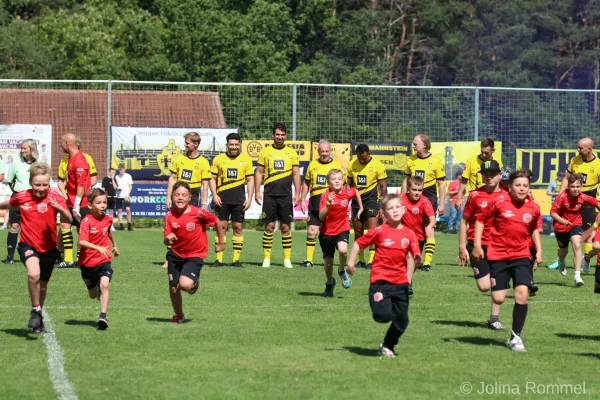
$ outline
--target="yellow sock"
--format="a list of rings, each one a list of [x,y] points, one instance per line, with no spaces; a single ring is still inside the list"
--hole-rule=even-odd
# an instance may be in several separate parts
[[[64,262],[74,262],[73,253],[73,242],[74,244],[73,235],[70,229],[65,229],[61,228],[61,235],[63,243],[64,253]]]
[[[313,261],[314,254],[316,243],[316,239],[311,239],[307,238],[306,243],[306,260],[312,263]]]
[[[369,264],[372,264],[373,262],[373,261],[375,254],[375,249],[370,249],[369,260]]]
[[[592,243],[585,242],[583,248],[584,252],[583,250],[584,255],[588,254],[593,248],[593,247]]]
[[[222,263],[223,261],[223,257],[224,251],[219,251],[221,252],[216,252],[216,259],[217,261]],[[219,241],[217,235],[216,234],[214,240],[216,245]],[[226,237],[224,237],[224,243],[226,243]]]
[[[436,243],[435,238],[427,238],[424,247],[424,252],[425,252],[423,264],[425,265],[429,265],[430,267],[435,251]]]
[[[286,235],[282,235],[282,243],[284,258],[284,260],[289,260],[291,259],[292,245],[292,236],[293,235],[290,234]]]
[[[233,257],[232,261],[235,262],[240,260],[240,257],[243,245],[244,240],[243,236],[235,236],[235,234],[232,238],[233,248]]]
[[[271,257],[271,252],[273,240],[273,233],[269,233],[265,232],[264,231],[262,240],[264,259],[270,259]]]

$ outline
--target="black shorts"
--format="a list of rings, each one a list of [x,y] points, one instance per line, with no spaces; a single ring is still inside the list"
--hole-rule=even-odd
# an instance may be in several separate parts
[[[581,236],[584,232],[584,228],[580,226],[573,226],[569,232],[555,232],[555,237],[559,248],[563,249],[568,247],[569,244],[572,237],[577,235]]]
[[[263,225],[273,222],[278,221],[283,224],[290,224],[293,220],[293,199],[291,195],[277,196],[264,195],[263,199],[262,216]]]
[[[221,207],[215,207],[216,213],[220,221],[228,221],[231,219],[232,222],[244,223],[245,219],[245,213],[243,204],[229,204],[223,203]]]
[[[201,186],[199,187],[191,188],[191,195],[190,204],[196,206],[200,207],[201,205],[201,194],[202,188]]]
[[[375,204],[371,203],[372,204],[363,204],[363,211],[360,216],[359,220],[364,226],[369,218],[378,218],[379,212],[379,204]],[[356,220],[356,216],[358,213],[359,208],[355,208],[353,205],[351,212],[352,221]]]
[[[531,260],[528,258],[524,258],[520,259],[503,261],[489,261],[491,280],[491,290],[494,291],[505,290],[510,288],[509,282],[512,278],[513,285],[524,285],[530,288],[533,286],[533,272],[531,266]]]
[[[584,231],[586,231],[591,228],[594,224],[596,217],[597,213],[596,212],[596,208],[588,204],[584,204],[581,209],[583,225],[582,227]],[[596,198],[595,194],[593,197]]]
[[[343,242],[348,243],[349,239],[349,231],[345,231],[334,236],[319,234],[319,243],[321,247],[323,255],[323,258],[333,258],[339,242]]]
[[[409,284],[393,284],[383,281],[378,281],[370,285],[369,290],[369,301],[373,317],[376,322],[386,323],[392,320],[395,314],[401,312],[408,313],[409,300],[408,289]]]
[[[77,227],[75,228],[79,229],[80,223],[75,217],[73,213],[73,208],[69,207],[69,210],[72,217],[72,221],[71,225]],[[80,210],[79,210],[81,218],[82,219],[91,212],[90,208],[86,207],[80,207]]]
[[[319,218],[319,210],[321,195],[317,195],[310,197],[309,201],[308,212],[308,220],[307,224],[310,226],[321,226],[321,221]]]
[[[201,269],[203,265],[203,259],[199,258],[193,258],[185,259],[178,256],[170,249],[167,254],[168,267],[167,269],[169,277],[169,286],[177,286],[179,282],[180,277],[183,276],[187,277],[192,280],[194,284],[198,282]]]
[[[116,198],[112,196],[107,196],[107,210],[114,210],[116,205]]]
[[[123,198],[117,198],[116,197],[115,202],[116,209],[121,210],[125,207],[130,207],[130,201],[127,201]]]
[[[40,269],[40,280],[44,282],[49,282],[54,268],[56,261],[60,259],[60,252],[56,249],[41,253],[25,242],[20,242],[18,245],[18,251],[23,264],[30,258],[35,257],[39,259]]]
[[[20,224],[21,222],[20,207],[16,206],[18,207],[10,207],[9,210],[9,225],[16,224]]]
[[[111,282],[114,270],[111,267],[111,262],[106,262],[97,267],[91,268],[83,266],[80,266],[81,276],[85,283],[87,288],[90,290],[98,286],[99,286],[100,278],[104,276],[108,277]]]
[[[477,280],[486,276],[490,274],[490,268],[489,263],[487,260],[487,246],[481,246],[484,253],[484,257],[479,261],[475,262],[472,257],[472,252],[474,247],[474,243],[469,241],[466,247],[470,257],[471,257],[471,264],[475,278]]]

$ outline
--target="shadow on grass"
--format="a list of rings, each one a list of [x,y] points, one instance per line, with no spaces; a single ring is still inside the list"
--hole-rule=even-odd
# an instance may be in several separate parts
[[[487,324],[482,322],[467,321],[457,320],[456,321],[450,320],[436,320],[430,322],[435,323],[441,325],[449,325],[461,327],[478,328],[486,328],[487,330]]]
[[[588,357],[595,358],[599,360],[600,360],[600,354],[598,353],[578,353],[577,355],[585,356]]]
[[[35,334],[33,333],[28,329],[0,329],[0,331],[4,332],[7,334],[12,335],[18,337],[24,338],[27,340],[37,340],[39,334]]]
[[[96,328],[98,326],[97,325],[96,321],[84,320],[68,320],[64,322],[65,325],[78,326],[88,326]]]
[[[493,346],[491,345],[505,347],[506,343],[502,340],[482,337],[458,337],[456,338],[444,338],[443,340],[447,342],[456,341],[462,343],[483,346]]]
[[[572,282],[566,283],[568,282],[536,282],[536,284],[541,285],[559,286],[566,287],[571,287],[573,286]]]
[[[152,262],[153,265],[157,265],[160,266],[164,265],[164,261],[160,262]]]
[[[364,348],[352,346],[347,346],[343,348],[347,350],[350,352],[357,355],[369,357],[377,357],[378,355],[378,350],[373,348]]]
[[[172,322],[171,318],[166,318],[150,317],[146,317],[147,321],[151,322],[170,323]],[[192,319],[187,319],[186,317],[183,322],[184,324],[192,321]]]
[[[323,293],[321,292],[312,292],[300,291],[302,292],[298,292],[298,295],[306,297],[323,297]]]
[[[566,339],[585,340],[593,340],[600,341],[600,336],[598,335],[580,335],[578,334],[560,333],[555,334],[559,337]]]

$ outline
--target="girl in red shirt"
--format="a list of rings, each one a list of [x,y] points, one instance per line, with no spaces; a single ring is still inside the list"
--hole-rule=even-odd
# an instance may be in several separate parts
[[[421,263],[421,255],[418,239],[413,231],[402,225],[402,218],[407,209],[402,204],[400,196],[395,194],[387,194],[382,201],[382,207],[385,223],[367,233],[355,241],[352,250],[348,263],[347,271],[352,275],[355,271],[355,263],[359,250],[375,244],[375,254],[370,277],[369,299],[374,321],[381,323],[392,322],[378,350],[379,355],[392,358],[396,356],[394,349],[408,325],[408,316],[409,298],[408,289],[410,280],[407,268],[407,262]]]
[[[489,225],[491,219],[491,227],[487,250],[487,258],[490,268],[492,298],[495,304],[502,305],[508,295],[509,281],[513,281],[515,302],[513,313],[512,334],[507,343],[507,347],[512,350],[522,352],[526,351],[520,336],[527,316],[528,306],[529,289],[533,286],[533,272],[531,266],[530,237],[533,241],[536,251],[534,269],[537,269],[542,260],[542,251],[540,233],[537,227],[540,211],[536,203],[529,198],[529,175],[524,171],[520,170],[512,173],[509,180],[509,198],[497,198],[487,208],[487,212],[480,213],[475,224],[473,258],[477,263],[485,256],[482,246],[482,239],[484,228]]]
[[[97,329],[105,331],[108,327],[107,311],[109,300],[110,282],[114,273],[111,267],[112,252],[115,256],[119,256],[119,251],[112,232],[112,217],[106,213],[108,201],[106,192],[101,189],[94,188],[87,192],[87,200],[92,212],[87,214],[81,219],[78,243],[81,250],[78,259],[78,265],[81,271],[81,275],[86,285],[90,298],[99,300],[101,309],[97,324]],[[111,242],[113,250],[111,253]]]
[[[338,274],[340,277],[344,288],[349,288],[352,284],[351,278],[345,270],[350,227],[348,217],[348,206],[353,197],[359,206],[357,214],[358,219],[363,210],[362,200],[358,191],[354,188],[343,188],[344,184],[343,173],[340,169],[333,169],[328,173],[327,177],[330,188],[322,194],[319,207],[319,218],[322,222],[320,229],[319,240],[324,259],[324,267],[327,280],[325,290],[323,294],[324,297],[333,297],[333,293],[336,281],[333,277],[333,258],[336,248],[339,252],[339,263]]]
[[[19,207],[21,218],[21,234],[18,246],[19,254],[26,267],[28,279],[28,286],[32,307],[28,327],[36,333],[44,333],[42,310],[47,292],[48,283],[52,274],[55,262],[61,257],[56,247],[57,242],[56,219],[56,213],[60,214],[61,222],[71,223],[72,218],[64,199],[59,192],[50,189],[50,182],[51,170],[47,164],[33,163],[30,169],[30,180],[31,189],[18,192],[10,199],[0,204],[0,209],[6,210],[12,207]]]
[[[172,208],[166,215],[164,221],[164,244],[171,247],[167,254],[169,283],[171,301],[175,314],[172,318],[171,323],[181,323],[185,320],[182,305],[181,289],[193,295],[199,288],[199,275],[208,251],[208,241],[206,231],[206,226],[215,226],[219,238],[215,248],[216,252],[223,251],[225,246],[224,241],[224,227],[218,221],[216,216],[203,209],[189,204],[191,199],[191,190],[189,184],[179,181],[173,186],[172,197]]]

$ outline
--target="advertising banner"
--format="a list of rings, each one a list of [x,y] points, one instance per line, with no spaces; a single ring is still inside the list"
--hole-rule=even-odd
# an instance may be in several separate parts
[[[341,164],[346,172],[351,158],[351,143],[330,143],[331,147],[331,157],[336,160]],[[316,160],[319,159],[318,148],[318,142],[312,142],[312,160]]]
[[[559,171],[566,171],[572,158],[578,154],[575,150],[555,149],[516,149],[516,169],[525,168],[530,169],[533,173],[531,184],[532,186],[541,185],[549,185],[556,177]],[[596,156],[600,156],[600,153],[596,153]]]
[[[411,152],[411,143],[407,142],[385,142],[383,143],[379,142],[377,143],[367,143],[371,156],[383,163],[387,170],[395,170],[404,171],[407,159]],[[364,142],[352,142],[352,160],[356,159],[356,146]]]
[[[431,153],[441,158],[444,164],[446,175],[446,180],[450,181],[455,179],[455,174],[464,170],[467,160],[474,156],[481,154],[481,143],[478,141],[470,141],[466,142],[432,142]],[[496,141],[494,145],[495,149],[494,155],[498,155],[502,154],[502,142]]]
[[[10,165],[15,158],[19,157],[21,144],[25,139],[36,139],[39,156],[39,161],[51,165],[52,161],[51,156],[52,130],[52,125],[46,125],[14,124],[12,125],[0,125],[0,159],[5,166]]]

